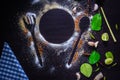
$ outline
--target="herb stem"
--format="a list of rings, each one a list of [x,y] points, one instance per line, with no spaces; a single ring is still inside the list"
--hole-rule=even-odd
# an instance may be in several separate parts
[[[101,10],[104,18],[109,30],[114,41],[114,42],[118,42],[117,41],[112,31],[107,19],[103,9],[104,8],[100,7]]]

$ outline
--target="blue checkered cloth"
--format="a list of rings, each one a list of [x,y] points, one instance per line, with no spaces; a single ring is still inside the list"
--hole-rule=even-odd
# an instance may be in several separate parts
[[[0,60],[0,80],[28,80],[28,78],[22,68],[15,56],[13,52],[7,43],[5,41],[2,53]]]

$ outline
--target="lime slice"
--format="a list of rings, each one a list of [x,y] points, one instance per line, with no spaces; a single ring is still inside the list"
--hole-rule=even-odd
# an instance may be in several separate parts
[[[113,59],[112,58],[109,58],[105,59],[105,64],[108,65],[112,64],[113,63]]]
[[[106,32],[102,34],[101,39],[104,41],[108,41],[109,39],[109,37],[108,32],[107,34]]]
[[[114,59],[113,53],[110,51],[109,51],[105,53],[106,58],[110,58]]]

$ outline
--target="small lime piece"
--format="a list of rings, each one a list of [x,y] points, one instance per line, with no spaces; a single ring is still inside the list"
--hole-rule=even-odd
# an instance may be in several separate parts
[[[112,64],[113,63],[113,59],[112,58],[109,58],[105,59],[105,64],[108,65]]]
[[[108,41],[109,39],[109,37],[108,32],[107,34],[106,32],[102,34],[101,39],[104,41]]]

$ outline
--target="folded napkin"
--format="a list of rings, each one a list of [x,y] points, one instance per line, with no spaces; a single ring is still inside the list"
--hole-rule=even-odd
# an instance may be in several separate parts
[[[4,45],[2,52],[2,54],[0,60],[0,80],[28,80],[28,78],[22,68],[20,64],[15,56],[13,52],[8,44],[8,43],[5,42]]]

